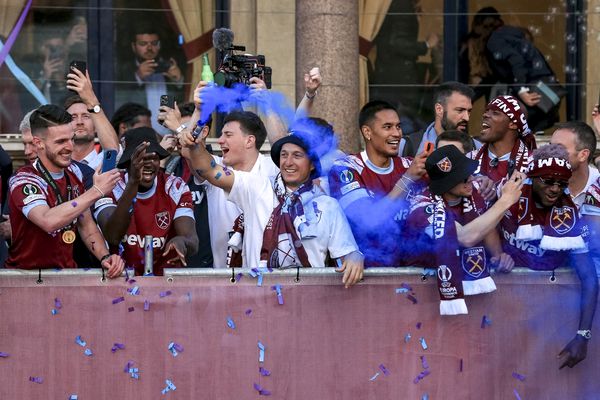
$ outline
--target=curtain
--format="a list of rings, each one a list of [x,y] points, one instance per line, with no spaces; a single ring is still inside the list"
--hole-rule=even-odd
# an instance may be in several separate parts
[[[368,60],[367,57],[370,50],[372,42],[379,31],[392,1],[393,0],[359,0],[359,84],[360,108],[369,100]]]
[[[0,0],[0,36],[5,38],[9,35],[12,30],[24,7],[27,2],[26,0]]]
[[[193,100],[193,89],[200,80],[202,68],[202,54],[208,51],[212,48],[212,38],[211,33],[214,27],[214,0],[168,0],[168,2],[178,27],[185,40],[184,51],[186,54],[188,64],[191,64],[192,70],[190,76],[192,88],[189,92],[188,100]],[[211,65],[214,65],[214,51],[210,51],[209,58],[211,61]]]

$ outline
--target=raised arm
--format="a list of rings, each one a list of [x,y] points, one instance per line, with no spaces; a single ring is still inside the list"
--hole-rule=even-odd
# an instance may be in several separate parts
[[[73,201],[69,202],[65,202],[57,206],[51,208],[47,205],[41,205],[34,208],[28,213],[28,219],[45,231],[48,232],[53,232],[69,224],[91,206],[94,202],[113,189],[119,178],[119,173],[116,169],[105,173],[94,175],[94,185],[92,189],[85,192]]]
[[[131,215],[130,211],[133,205],[134,200],[137,196],[144,160],[149,143],[146,142],[139,145],[132,156],[130,164],[127,183],[122,195],[118,200],[116,207],[107,207],[98,214],[97,221],[109,245],[114,246],[118,246],[122,238],[125,234],[131,222]]]
[[[459,243],[466,247],[470,247],[480,242],[491,230],[495,229],[506,211],[515,203],[519,200],[524,178],[520,172],[515,171],[510,178],[504,185],[502,189],[502,195],[498,201],[482,215],[469,223],[463,226],[456,222],[458,238]]]
[[[205,143],[205,136],[200,136],[195,140],[190,130],[184,130],[179,134],[178,139],[182,149],[182,155],[190,160],[192,168],[198,175],[207,180],[213,185],[221,188],[227,192],[229,192],[233,186],[235,175],[231,170],[223,167],[216,163],[211,154],[207,151]],[[207,130],[202,133],[208,133]]]
[[[304,74],[305,93],[301,101],[296,110],[296,118],[309,117],[311,116],[315,96],[317,95],[317,92],[321,85],[322,81],[322,77],[318,67],[313,67],[309,72]]]
[[[100,104],[93,90],[92,84],[87,70],[85,74],[73,67],[67,77],[67,88],[77,92],[86,105],[89,110],[95,106]],[[103,150],[119,150],[119,145],[118,136],[110,122],[106,116],[102,107],[99,113],[90,113],[97,135],[100,144]]]

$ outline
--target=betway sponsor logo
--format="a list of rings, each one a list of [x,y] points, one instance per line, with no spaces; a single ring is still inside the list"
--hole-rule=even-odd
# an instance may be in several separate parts
[[[502,232],[505,240],[511,245],[522,251],[530,253],[538,257],[542,257],[546,251],[534,245],[526,241],[521,240],[517,240],[514,233],[510,233],[503,229],[502,228]]]
[[[133,246],[137,245],[141,248],[145,248],[145,237],[138,235],[125,235],[122,242],[126,242],[129,245]],[[165,245],[165,241],[166,241],[165,237],[154,237],[152,241],[152,248],[161,248]]]

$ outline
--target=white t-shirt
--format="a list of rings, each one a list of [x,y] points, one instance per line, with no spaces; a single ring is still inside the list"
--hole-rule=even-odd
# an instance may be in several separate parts
[[[594,184],[600,175],[598,169],[588,164],[588,170],[589,172],[588,179],[585,186],[581,192],[571,197],[573,201],[580,210],[585,200],[586,193],[592,184]]]
[[[229,234],[232,230],[235,220],[242,212],[235,204],[227,200],[227,195],[221,188],[214,186],[207,181],[200,183],[196,180],[195,183],[205,185],[206,189],[211,246],[213,257],[213,264],[214,268],[226,268],[226,263],[228,246]],[[280,171],[270,158],[260,153],[250,173],[259,175],[269,179],[274,179]],[[212,156],[218,164],[223,165],[221,157]]]
[[[104,156],[104,149],[97,152],[95,148],[83,158],[80,162],[86,164],[90,167],[95,170],[102,165]],[[120,158],[123,152],[123,148],[120,144],[119,147],[117,157],[117,163]]]
[[[244,212],[244,224],[243,261],[245,267],[256,268],[260,266],[260,253],[264,231],[273,210],[278,204],[271,180],[258,175],[240,171],[234,171],[235,177],[234,183],[228,198],[239,206]],[[337,200],[324,194],[313,198],[308,202],[313,204],[303,204],[305,210],[309,207],[316,210],[317,220],[316,237],[311,239],[302,239],[302,243],[305,249],[312,267],[324,267],[327,252],[334,258],[338,258],[359,250],[348,222]],[[316,187],[312,190],[321,190]]]

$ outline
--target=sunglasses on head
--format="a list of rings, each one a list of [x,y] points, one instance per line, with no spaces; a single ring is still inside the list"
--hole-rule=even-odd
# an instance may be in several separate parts
[[[553,186],[555,185],[562,189],[568,187],[568,181],[560,180],[548,179],[540,177],[538,177],[541,182],[545,185],[549,186]]]

